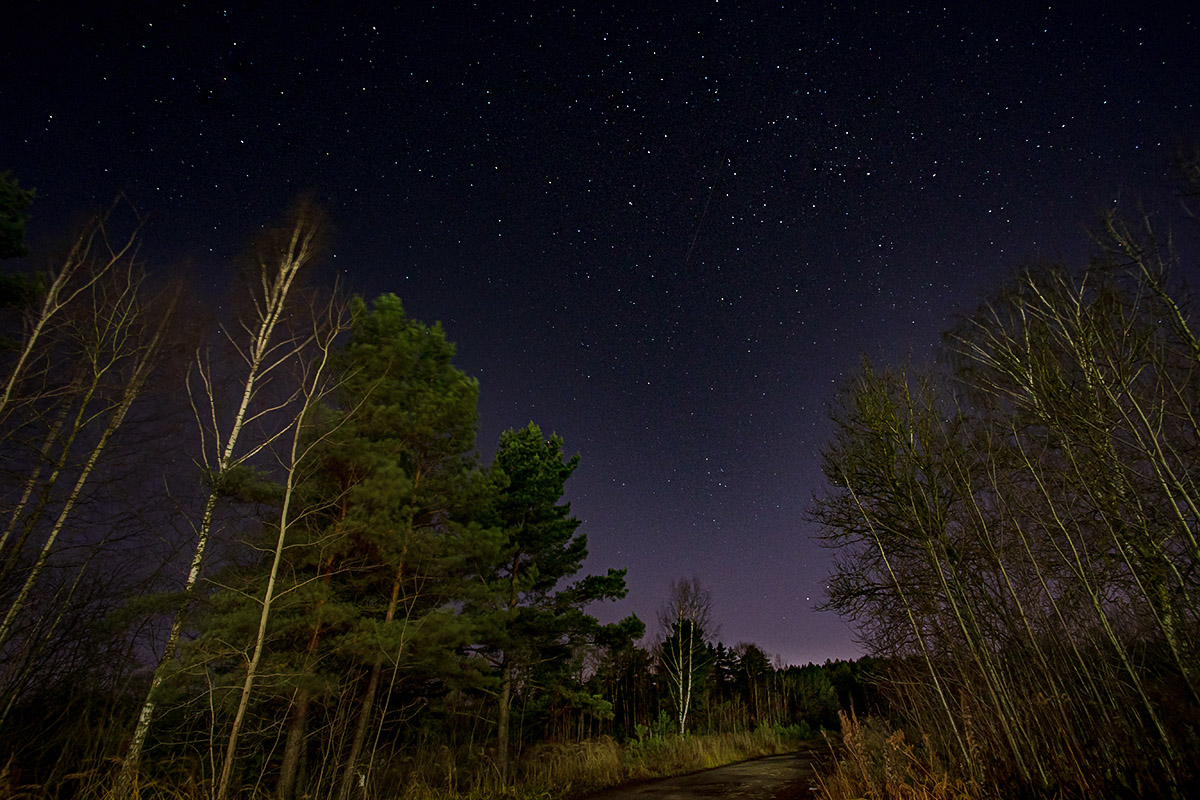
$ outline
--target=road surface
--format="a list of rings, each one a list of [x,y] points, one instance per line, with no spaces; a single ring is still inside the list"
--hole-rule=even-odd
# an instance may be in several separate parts
[[[733,800],[807,800],[814,797],[815,777],[814,767],[822,756],[820,751],[806,750],[801,752],[767,757],[711,769],[696,773],[607,789],[587,796],[587,800],[705,800],[709,798],[729,798]]]

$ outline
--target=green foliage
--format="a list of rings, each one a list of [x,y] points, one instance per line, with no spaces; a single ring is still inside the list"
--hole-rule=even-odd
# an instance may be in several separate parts
[[[428,696],[443,692],[430,682],[444,684],[467,672],[456,654],[469,642],[473,627],[452,606],[464,593],[477,552],[495,550],[491,535],[473,519],[487,480],[472,456],[478,386],[452,365],[454,349],[439,326],[427,326],[408,318],[398,298],[386,294],[370,305],[356,303],[354,327],[337,360],[341,379],[334,404],[316,408],[304,421],[303,440],[310,454],[297,471],[289,525],[251,717],[282,719],[300,743],[309,738],[309,726],[332,725],[338,708],[359,707],[358,715],[374,716],[378,699],[363,688],[377,679],[383,666],[404,666],[390,686],[398,697],[417,685]],[[247,523],[251,557],[229,565],[211,584],[191,623],[200,635],[186,647],[172,684],[177,709],[188,698],[208,691],[215,729],[222,730],[244,673],[244,658],[256,636],[261,599],[270,567],[282,493],[265,465],[226,471],[220,491],[258,518]],[[340,740],[326,740],[314,749],[301,745],[301,760],[337,758]],[[266,748],[268,731],[246,731],[244,749],[256,753]],[[188,716],[174,719],[175,725],[192,725]]]
[[[497,493],[484,518],[499,534],[500,547],[486,568],[488,596],[481,605],[491,608],[495,646],[500,648],[548,642],[585,634],[597,636],[600,629],[594,620],[580,612],[588,603],[625,596],[624,570],[609,570],[606,574],[587,576],[563,588],[560,582],[577,574],[587,554],[587,535],[576,532],[581,522],[570,514],[570,504],[561,502],[565,483],[579,464],[579,455],[565,460],[559,436],[545,439],[537,425],[530,423],[526,428],[502,433],[491,473]],[[638,623],[630,619],[606,635],[628,635],[637,630]]]
[[[509,779],[522,781],[552,762],[554,774],[566,774],[550,752],[593,752],[580,742],[594,736],[637,734],[629,756],[617,746],[597,747],[614,775],[624,777],[698,768],[780,743],[775,726],[755,723],[737,706],[741,663],[734,657],[726,702],[740,723],[723,727],[709,718],[696,726],[725,732],[713,738],[671,736],[665,689],[649,652],[637,644],[646,627],[636,616],[603,626],[587,612],[590,603],[625,596],[625,570],[582,576],[588,541],[563,494],[580,461],[534,424],[504,432],[493,465],[482,469],[473,453],[479,385],[453,366],[454,348],[441,328],[410,320],[398,298],[386,294],[372,303],[354,302],[354,326],[336,354],[337,389],[302,418],[298,443],[306,454],[294,466],[284,454],[283,437],[256,450],[273,414],[282,418],[297,407],[290,401],[247,424],[246,460],[202,476],[217,501],[213,523],[215,559],[205,568],[186,616],[183,641],[154,697],[159,709],[137,780],[150,790],[187,784],[196,796],[208,795],[214,751],[231,730],[256,645],[280,524],[288,520],[260,659],[236,749],[234,790],[335,795],[345,767],[374,771],[365,789],[378,791],[386,764],[412,765],[411,753],[437,753],[436,762],[469,786],[493,785],[500,695],[506,695],[516,762]],[[97,618],[102,635],[152,626],[182,605],[180,593],[146,593]],[[87,726],[106,724],[119,734],[133,727],[139,690],[113,705],[120,715],[102,724],[103,705],[69,698],[63,706],[89,710],[74,739],[82,743]],[[18,306],[35,302],[42,286],[33,278],[9,280]],[[106,764],[120,754],[120,736],[109,736],[90,763]],[[271,397],[287,397],[285,371],[272,373]],[[19,710],[23,724],[36,725],[35,705]],[[346,757],[363,729],[361,759]],[[420,770],[403,774],[412,787],[425,778]]]
[[[564,587],[561,583],[578,573],[587,554],[587,536],[578,532],[580,521],[571,515],[569,503],[562,502],[565,483],[580,463],[578,455],[566,459],[559,436],[545,437],[533,422],[522,429],[502,433],[491,470],[492,497],[481,514],[482,523],[496,532],[498,548],[476,563],[482,579],[468,609],[477,624],[477,651],[492,668],[490,677],[498,697],[497,726],[502,765],[506,763],[510,706],[515,688],[524,693],[522,704],[526,723],[567,707],[601,720],[612,715],[612,705],[580,690],[576,655],[579,647],[602,641],[612,644],[639,630],[640,623],[633,619],[604,629],[582,609],[591,602],[625,596],[624,570],[610,570],[604,575],[587,576]]]
[[[668,712],[662,710],[657,717],[648,725],[639,724],[635,726],[634,739],[640,744],[644,744],[650,740],[655,739],[660,741],[664,740],[674,732],[674,721]]]
[[[508,593],[507,605],[512,608],[526,595],[534,602],[546,596],[563,577],[576,574],[587,554],[587,536],[575,534],[581,522],[570,515],[570,503],[561,503],[565,482],[579,465],[579,455],[564,461],[561,439],[555,435],[545,440],[540,430],[532,421],[525,429],[506,431],[501,435],[493,466],[497,484],[503,487],[494,507],[495,523],[505,536],[505,544],[500,554],[500,579]]]
[[[249,465],[239,464],[230,467],[221,472],[214,488],[220,496],[239,502],[266,505],[278,505],[282,500],[282,487],[278,482],[274,481],[262,470]]]
[[[791,739],[799,741],[807,741],[816,738],[820,732],[815,732],[806,719],[790,725],[776,725],[774,728],[775,734],[782,738]]]
[[[35,305],[42,296],[45,290],[45,276],[41,274],[5,273],[0,273],[0,308],[14,308],[20,310],[26,310]]]
[[[18,181],[10,171],[0,172],[0,259],[26,256],[29,251],[25,243],[25,228],[28,217],[28,209],[35,198],[35,190],[21,188]]]

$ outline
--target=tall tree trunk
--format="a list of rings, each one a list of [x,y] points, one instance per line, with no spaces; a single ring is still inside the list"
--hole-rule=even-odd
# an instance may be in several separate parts
[[[44,569],[58,539],[96,466],[98,459],[121,426],[134,402],[141,394],[147,378],[154,367],[161,342],[170,318],[170,307],[150,339],[136,357],[136,361],[122,391],[119,402],[111,410],[111,414],[97,441],[91,448],[67,496],[34,564],[0,626],[0,648],[6,643],[15,620]],[[122,304],[113,310],[111,326],[107,331],[98,321],[94,355],[110,339],[123,339],[131,333],[131,328],[142,311],[137,302],[138,279],[131,272],[122,293]],[[105,373],[114,368],[118,360],[129,353],[118,350],[106,363],[97,358],[92,364],[95,374],[94,387]],[[80,418],[86,413],[86,399],[79,410]]]
[[[498,704],[497,727],[497,768],[502,780],[507,782],[509,761],[509,733],[513,676],[513,668],[506,656],[502,669],[501,685]]]
[[[378,689],[384,658],[381,652],[375,659],[364,696],[351,745],[350,752],[347,757],[338,794],[339,800],[347,800],[352,789],[354,777],[369,723],[374,709],[375,697]],[[394,620],[397,608],[404,569],[403,560],[396,573],[384,622],[389,623]]]
[[[16,391],[32,361],[37,361],[36,352],[42,337],[57,315],[72,303],[112,268],[123,261],[134,251],[141,228],[140,220],[124,242],[109,242],[107,222],[116,205],[109,210],[93,218],[76,239],[61,266],[51,274],[51,279],[46,287],[40,308],[30,324],[29,331],[19,349],[16,361],[0,390],[0,422],[7,416]],[[92,254],[102,246],[107,252],[97,255]],[[82,277],[77,285],[74,280],[80,273]]]
[[[270,613],[275,593],[275,588],[291,518],[291,504],[295,493],[297,470],[312,445],[302,446],[306,418],[316,402],[327,394],[331,387],[323,384],[325,370],[332,358],[334,340],[348,325],[343,309],[339,309],[337,299],[330,300],[328,323],[314,336],[319,352],[315,364],[304,370],[312,374],[302,378],[303,401],[294,418],[291,447],[286,468],[284,494],[272,563],[263,599],[253,652],[249,660],[237,708],[227,743],[223,765],[216,789],[216,800],[226,800],[238,740],[265,645]]]
[[[290,359],[306,342],[291,342],[291,347],[275,341],[275,330],[284,316],[288,298],[298,273],[315,255],[316,238],[320,228],[312,209],[302,206],[297,211],[288,238],[271,257],[278,259],[274,264],[260,258],[261,296],[254,294],[254,319],[242,326],[251,336],[245,347],[238,350],[246,360],[247,370],[238,407],[215,463],[211,468],[213,483],[208,490],[197,533],[196,545],[183,589],[183,599],[176,611],[168,637],[152,678],[114,788],[114,796],[119,800],[132,796],[143,748],[156,708],[156,694],[174,657],[183,629],[186,613],[194,594],[209,540],[218,496],[217,483],[227,471],[274,441],[274,435],[254,445],[249,452],[237,456],[237,445],[261,381],[269,371]],[[217,437],[217,391],[197,352],[198,374],[206,394],[208,413],[202,416],[189,390],[201,429]],[[203,452],[204,461],[208,464],[208,453]]]
[[[307,719],[311,696],[306,689],[301,688],[296,691],[295,701],[293,705],[283,757],[279,782],[277,788],[277,795],[283,800],[291,800],[295,792],[296,782],[307,733]]]
[[[281,770],[281,775],[277,791],[282,800],[290,800],[295,792],[295,786],[301,772],[300,768],[304,760],[305,742],[307,735],[307,719],[312,697],[311,693],[304,687],[299,687],[296,692]],[[310,669],[321,639],[321,611],[326,601],[322,597],[312,615],[315,621],[307,646],[304,670]],[[328,587],[333,560],[331,555],[319,569],[323,581]],[[345,511],[343,506],[339,523],[344,519]]]
[[[497,760],[496,765],[502,781],[507,781],[509,763],[511,702],[514,673],[514,666],[509,652],[504,652],[501,670],[501,688],[498,700],[497,721]],[[517,552],[513,557],[509,578],[509,596],[506,601],[508,614],[511,615],[519,602],[519,580],[522,564],[521,553]]]
[[[9,514],[9,520],[4,531],[0,536],[0,556],[4,553],[9,539],[21,518],[24,511],[29,502],[43,470],[52,460],[50,455],[54,445],[58,440],[69,410],[68,404],[62,404],[47,432],[46,437],[39,451],[36,463],[25,483],[22,495]],[[7,577],[9,560],[5,559],[5,565],[0,571],[0,584]],[[14,549],[19,552],[26,537],[22,537]],[[46,495],[50,494],[43,490]]]

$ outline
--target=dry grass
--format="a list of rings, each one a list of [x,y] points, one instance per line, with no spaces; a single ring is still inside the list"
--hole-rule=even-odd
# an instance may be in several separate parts
[[[983,796],[980,786],[972,782],[950,776],[934,757],[922,754],[909,742],[902,731],[889,732],[870,721],[862,724],[855,716],[839,712],[842,724],[842,748],[833,771],[819,778],[819,797],[825,800],[978,800]]]
[[[625,783],[687,773],[772,754],[796,750],[800,742],[766,729],[753,733],[710,735],[650,735],[623,744],[606,737],[581,743],[541,745],[523,756],[511,780],[501,781],[489,758],[480,753],[472,757],[444,748],[411,754],[378,767],[366,788],[366,800],[558,800]],[[142,782],[138,789],[142,800],[208,800],[211,791],[208,783],[180,773],[175,780]],[[93,782],[92,789],[77,796],[98,800],[114,800],[110,793]],[[28,790],[15,796],[38,798],[48,796],[37,787],[24,787]],[[264,789],[256,792],[247,787],[236,797],[270,797]]]
[[[512,798],[516,800],[557,800],[629,782],[687,773],[757,757],[795,750],[799,742],[781,737],[773,731],[764,730],[755,733],[679,736],[652,736],[622,744],[607,737],[582,743],[542,745],[523,757],[513,781],[506,784],[499,781],[493,772],[471,776],[458,775],[453,786],[444,780],[436,782],[410,778],[402,796],[407,800],[483,800],[487,798]]]

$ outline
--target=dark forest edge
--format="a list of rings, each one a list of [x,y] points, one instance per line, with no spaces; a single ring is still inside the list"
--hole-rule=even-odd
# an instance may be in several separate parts
[[[708,591],[693,579],[674,583],[653,641],[637,617],[601,626],[586,607],[625,595],[624,570],[584,576],[587,540],[562,494],[580,459],[532,422],[502,434],[490,466],[475,454],[477,383],[454,366],[454,346],[440,327],[411,319],[395,295],[364,301],[310,279],[322,252],[325,227],[319,208],[300,201],[282,224],[258,235],[238,265],[239,280],[216,310],[199,305],[196,288],[152,272],[138,259],[144,220],[122,199],[94,216],[57,251],[28,257],[41,268],[3,274],[0,558],[0,795],[119,798],[564,796],[625,781],[684,772],[792,749],[838,723],[837,708],[866,705],[865,662],[784,668],[752,643],[726,647],[714,640]],[[3,257],[25,258],[24,223],[34,196],[6,172],[0,182]]]
[[[1085,269],[1043,263],[1024,270],[946,334],[937,360],[929,365],[862,366],[832,408],[835,434],[822,455],[828,487],[811,511],[837,558],[827,606],[856,622],[864,642],[890,664],[879,686],[889,721],[843,716],[841,759],[822,784],[825,798],[1195,797],[1200,789],[1200,341],[1181,267],[1181,245],[1195,258],[1198,221],[1190,205],[1200,193],[1200,151],[1178,158],[1183,218],[1169,236],[1144,214],[1131,224],[1114,212],[1101,217],[1095,235],[1099,252]]]

